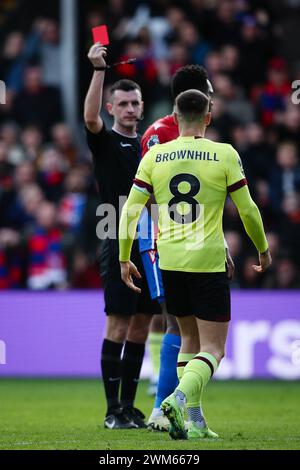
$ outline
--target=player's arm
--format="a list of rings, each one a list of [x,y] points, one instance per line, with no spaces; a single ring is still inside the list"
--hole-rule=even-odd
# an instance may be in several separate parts
[[[235,269],[234,261],[233,260],[226,240],[224,237],[225,250],[226,254],[226,264],[227,262],[228,275],[229,279],[232,279],[234,275]]]
[[[158,144],[160,144],[168,141],[166,134],[165,136],[161,127],[155,130],[152,124],[146,131],[142,137],[141,141],[142,155],[142,159],[148,153],[151,148]],[[158,214],[156,210],[155,213],[152,209],[157,206],[155,198],[153,194],[151,194],[149,199],[146,205],[147,210],[153,221],[156,226],[158,225]]]
[[[148,200],[150,195],[149,191],[143,189],[142,182],[138,182],[139,186],[135,183],[132,188],[127,201],[123,207],[121,215],[119,230],[119,258],[121,270],[121,277],[127,286],[136,292],[140,293],[140,289],[135,286],[132,279],[132,274],[136,277],[140,277],[140,274],[134,264],[130,260],[132,245],[135,237],[137,225],[143,208]]]
[[[130,258],[133,241],[135,237],[137,225],[142,211],[153,191],[153,190],[149,176],[149,167],[147,159],[143,159],[139,166],[135,180],[127,201],[122,210],[119,228],[119,258],[121,270],[121,277],[128,287],[138,293],[141,291],[134,284],[132,278],[132,274],[136,277],[141,277],[135,266],[130,260]]]
[[[96,134],[100,132],[103,126],[103,122],[100,116],[100,113],[102,105],[103,85],[104,83],[105,71],[94,71],[90,86],[84,104],[84,118],[85,124],[89,131]],[[105,59],[106,53],[106,48],[101,46],[98,42],[91,47],[88,57],[94,67],[105,67],[106,65]]]
[[[258,272],[263,272],[269,267],[272,261],[271,258],[261,216],[258,208],[250,194],[240,159],[237,153],[232,148],[229,165],[227,179],[228,177],[228,191],[232,199],[238,210],[245,229],[248,235],[254,244],[259,254],[260,266],[252,266]]]
[[[238,210],[245,229],[248,235],[254,244],[259,253],[260,266],[254,266],[254,269],[258,272],[264,272],[270,265],[272,260],[269,252],[267,239],[264,230],[262,219],[258,207],[252,199],[247,185],[242,187],[242,188],[230,193],[232,199]]]

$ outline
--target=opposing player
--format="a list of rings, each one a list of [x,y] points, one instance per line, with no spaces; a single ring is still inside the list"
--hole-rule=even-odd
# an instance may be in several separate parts
[[[162,341],[159,376],[156,395],[153,409],[148,421],[148,427],[156,430],[167,431],[169,427],[169,422],[163,415],[160,406],[163,400],[174,390],[178,383],[176,368],[178,355],[181,343],[180,334],[177,322],[174,316],[167,313],[164,301],[164,289],[160,270],[158,264],[158,256],[155,239],[155,224],[148,213],[144,211],[140,222],[140,226],[147,224],[148,230],[148,237],[140,237],[139,241],[139,245],[142,258],[152,299],[157,299],[163,310],[167,326],[165,334]],[[188,65],[179,69],[172,78],[171,87],[172,96],[174,100],[182,92],[191,89],[196,89],[202,92],[209,97],[211,109],[212,103],[213,89],[208,77],[207,71],[204,67],[197,65]],[[179,129],[173,114],[164,117],[158,120],[148,128],[142,138],[142,157],[146,154],[150,148],[157,144],[162,144],[176,139],[179,135]],[[230,276],[234,270],[234,266],[229,252],[227,249],[227,262]],[[154,334],[154,340],[158,335]],[[161,316],[158,316],[159,323]]]
[[[159,235],[157,241],[168,312],[177,317],[182,341],[178,365],[179,384],[174,393],[163,401],[161,409],[171,422],[169,432],[172,439],[201,438],[217,438],[217,434],[210,430],[202,413],[201,404],[203,389],[217,369],[223,357],[230,318],[230,295],[229,282],[225,266],[226,260],[222,222],[224,204],[228,192],[237,207],[246,231],[258,250],[260,265],[252,267],[258,272],[263,272],[272,262],[259,210],[250,195],[240,158],[231,145],[213,142],[205,138],[205,131],[211,120],[208,97],[197,90],[190,90],[180,94],[176,100],[175,117],[180,129],[180,137],[169,143],[155,146],[147,153],[139,166],[134,184],[122,213],[120,225],[120,261],[122,278],[128,287],[139,293],[132,279],[132,275],[139,277],[137,269],[129,259],[136,226],[141,209],[153,192],[159,207]],[[184,428],[183,411],[186,406],[190,422],[188,434]]]

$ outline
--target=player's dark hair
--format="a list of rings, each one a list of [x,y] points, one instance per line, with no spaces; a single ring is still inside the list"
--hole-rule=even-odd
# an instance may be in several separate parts
[[[111,94],[112,94],[117,90],[121,90],[127,92],[137,90],[139,90],[141,94],[141,89],[139,85],[135,82],[131,80],[127,79],[121,79],[113,84],[110,90]]]
[[[209,96],[211,92],[209,83],[208,78],[208,74],[206,70],[203,66],[197,65],[186,65],[177,71],[172,78],[171,83],[171,92],[174,100],[181,93],[187,90],[193,89],[198,90],[205,94]]]
[[[197,119],[201,119],[205,115],[208,110],[209,106],[209,97],[200,91],[192,89],[182,92],[176,99],[176,106],[178,114],[182,116],[185,120],[189,121],[193,121]]]

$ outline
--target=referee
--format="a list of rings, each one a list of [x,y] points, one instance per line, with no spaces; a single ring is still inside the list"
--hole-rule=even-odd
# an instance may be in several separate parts
[[[107,404],[107,411],[104,423],[105,427],[112,429],[145,428],[144,415],[133,406],[140,374],[150,322],[153,314],[160,313],[159,305],[151,300],[136,241],[133,245],[133,260],[143,276],[139,281],[143,294],[139,296],[131,290],[122,282],[120,273],[118,243],[117,239],[119,206],[120,197],[128,196],[140,159],[140,140],[137,134],[137,123],[141,117],[143,110],[141,90],[138,84],[130,80],[121,80],[112,85],[110,100],[106,108],[114,120],[113,129],[107,130],[100,116],[106,63],[106,48],[97,43],[91,47],[88,57],[94,67],[94,72],[84,105],[84,117],[86,128],[88,145],[93,155],[94,171],[98,185],[101,202],[112,206],[117,216],[116,236],[105,240],[102,247],[101,258],[101,273],[104,285],[105,310],[107,315],[106,330],[101,353],[101,366]]]
[[[171,142],[152,147],[142,160],[127,202],[123,209],[120,226],[120,262],[124,283],[137,291],[130,274],[139,275],[130,261],[133,230],[140,211],[152,192],[159,206],[159,227],[158,248],[168,312],[176,316],[179,326],[182,340],[177,367],[180,382],[174,393],[163,401],[161,409],[171,422],[169,433],[173,439],[202,438],[218,438],[217,434],[210,430],[203,415],[201,404],[203,389],[217,369],[223,357],[231,314],[229,281],[225,269],[225,252],[222,219],[225,200],[228,192],[237,207],[245,229],[258,251],[260,266],[252,266],[258,272],[263,272],[272,263],[260,213],[249,192],[240,157],[231,145],[213,142],[205,138],[205,131],[210,122],[209,97],[197,90],[187,90],[176,98],[175,119],[179,124],[180,136]],[[183,409],[187,408],[190,423],[188,433],[184,430]]]

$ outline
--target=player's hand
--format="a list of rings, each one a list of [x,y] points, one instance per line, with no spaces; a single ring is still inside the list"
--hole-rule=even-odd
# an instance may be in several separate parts
[[[264,253],[263,254],[259,253],[259,258],[260,264],[259,266],[255,265],[252,266],[255,271],[259,273],[261,273],[265,272],[272,263],[272,260],[271,255],[269,249]]]
[[[137,293],[141,293],[141,289],[136,286],[135,285],[132,278],[132,275],[139,279],[141,278],[141,275],[136,267],[131,261],[126,261],[128,262],[120,262],[121,272],[121,277],[124,283],[131,289],[135,292]]]
[[[228,275],[229,279],[232,279],[234,275],[235,270],[235,266],[229,250],[230,249],[226,249],[226,259],[228,271]]]
[[[105,58],[107,54],[107,48],[102,46],[98,41],[97,43],[92,46],[89,51],[88,56],[89,59],[94,67],[106,67],[106,63]]]

